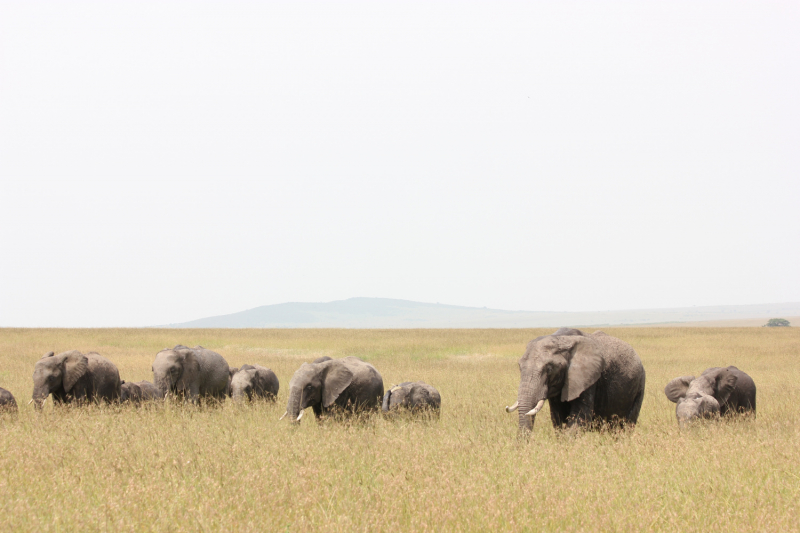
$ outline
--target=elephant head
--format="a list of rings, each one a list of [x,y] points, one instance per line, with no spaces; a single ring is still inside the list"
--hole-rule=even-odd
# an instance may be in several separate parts
[[[71,393],[75,385],[88,371],[88,358],[76,350],[54,355],[53,351],[45,355],[36,363],[33,375],[34,386],[32,398],[36,408],[40,409],[51,392],[59,401],[65,399],[67,395]]]
[[[700,377],[688,376],[679,377],[672,380],[666,385],[664,392],[668,399],[676,404],[676,414],[678,421],[681,425],[695,418],[706,418],[715,416],[720,413],[720,406],[728,400],[737,382],[737,376],[726,368],[715,368],[705,372]]]
[[[594,339],[585,336],[578,330],[569,330],[561,329],[553,335],[536,338],[528,344],[525,353],[519,361],[519,367],[521,375],[517,403],[506,410],[510,412],[519,408],[519,427],[521,431],[528,432],[532,430],[536,413],[540,410],[547,399],[558,398],[564,402],[573,401],[598,380],[604,368],[604,360],[600,346]]]
[[[179,345],[172,349],[164,349],[158,353],[152,366],[154,378],[154,384],[161,398],[170,393],[179,394],[187,392],[197,383],[200,372],[199,362],[195,356],[194,350],[182,345]]]
[[[327,409],[332,406],[342,392],[352,383],[354,375],[347,367],[336,360],[330,360],[320,363],[304,363],[294,374],[289,385],[289,396],[286,413],[294,422],[299,422],[305,409],[313,406],[316,415],[320,413],[322,409]]]

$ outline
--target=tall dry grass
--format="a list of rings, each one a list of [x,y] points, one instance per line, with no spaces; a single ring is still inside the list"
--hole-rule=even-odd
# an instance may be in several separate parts
[[[528,443],[516,439],[516,417],[502,410],[515,399],[519,376],[516,363],[527,341],[550,330],[0,330],[0,386],[12,390],[21,405],[19,416],[0,416],[0,529],[12,531],[199,531],[228,530],[255,531],[526,530],[792,531],[800,528],[800,333],[795,329],[630,328],[605,330],[629,342],[642,357],[647,373],[647,392],[638,426],[632,432],[562,434],[552,430],[546,406]],[[142,409],[114,406],[54,409],[51,405],[38,414],[29,406],[34,362],[47,351],[96,350],[116,363],[124,380],[151,379],[150,365],[158,349],[177,344],[201,344],[222,353],[231,364],[257,363],[274,369],[282,385],[278,402],[201,408],[171,404]],[[321,355],[362,357],[377,366],[387,387],[405,380],[425,380],[440,389],[443,405],[440,421],[387,420],[375,415],[356,422],[318,422],[307,416],[298,428],[277,420],[285,408],[288,380],[299,365]],[[733,363],[752,375],[758,387],[758,418],[723,420],[680,431],[662,387],[673,377]]]

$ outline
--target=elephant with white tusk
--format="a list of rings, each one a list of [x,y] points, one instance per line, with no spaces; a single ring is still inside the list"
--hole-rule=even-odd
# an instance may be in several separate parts
[[[724,368],[716,367],[705,370],[700,377],[686,376],[673,379],[667,385],[664,390],[665,394],[670,401],[676,403],[676,416],[680,425],[697,418],[706,418],[733,413],[756,412],[756,386],[751,377],[734,366]]]
[[[356,357],[351,356],[340,359],[333,359],[317,363],[304,363],[294,374],[289,384],[289,395],[286,415],[294,422],[299,422],[306,408],[311,407],[317,419],[326,413],[336,409],[351,413],[361,411],[378,409],[384,393],[383,380],[375,367]]]
[[[551,335],[540,337],[529,342],[525,353],[519,361],[520,379],[517,403],[505,408],[507,412],[519,411],[519,430],[524,434],[532,431],[535,417],[544,405],[545,401],[549,402],[551,421],[555,427],[591,426],[599,422],[636,423],[644,397],[645,371],[637,353],[626,343],[599,331],[589,336],[574,328],[562,328]]]

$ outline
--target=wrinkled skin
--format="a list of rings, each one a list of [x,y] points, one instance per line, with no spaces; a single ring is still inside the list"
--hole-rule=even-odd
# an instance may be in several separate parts
[[[130,402],[134,404],[139,404],[145,401],[152,401],[160,398],[158,391],[154,385],[148,381],[132,382],[127,382],[123,380],[121,386],[121,391],[120,402]]]
[[[163,398],[170,394],[198,403],[201,398],[207,399],[211,398],[223,400],[227,394],[230,377],[229,365],[221,355],[211,350],[198,346],[191,348],[179,345],[172,349],[161,350],[157,355],[152,366],[154,378],[154,384],[158,392],[159,397]]]
[[[528,344],[525,354],[519,361],[521,379],[518,392],[519,428],[521,435],[532,431],[535,417],[527,414],[547,399],[553,427],[594,426],[601,422],[620,424],[636,424],[644,396],[645,372],[638,354],[626,343],[600,331],[588,336],[578,329],[562,328],[553,334],[535,339]],[[515,408],[506,408],[510,412]]]
[[[684,376],[671,380],[664,389],[665,394],[670,401],[676,403],[676,418],[681,426],[694,419],[703,418],[710,418],[729,413],[735,413],[756,412],[756,387],[751,377],[734,366],[724,368],[716,367],[707,369],[697,379],[693,376]]]
[[[117,367],[107,359],[94,352],[86,354],[74,350],[56,355],[51,352],[47,354],[36,363],[33,376],[34,386],[32,398],[37,409],[41,408],[44,401],[51,393],[55,403],[80,403],[96,401],[119,401],[121,390],[121,383]]]
[[[438,414],[441,406],[441,398],[439,392],[433,387],[423,382],[420,381],[416,382],[405,382],[395,386],[388,390],[383,398],[382,407],[382,412],[398,411],[405,410],[416,413],[428,410],[432,411]]]
[[[244,365],[232,375],[231,382],[230,393],[233,400],[237,401],[248,400],[252,400],[256,398],[262,398],[274,401],[276,399],[279,389],[279,382],[277,377],[272,370],[259,365]]]
[[[5,413],[14,413],[18,411],[18,407],[15,399],[13,395],[7,390],[3,388],[0,388],[0,414]]]
[[[340,359],[334,359],[318,363],[304,363],[294,374],[289,385],[289,397],[287,405],[287,414],[292,421],[298,421],[301,412],[310,406],[317,418],[335,409],[350,413],[367,410],[377,410],[384,393],[382,378],[374,366],[353,356]]]

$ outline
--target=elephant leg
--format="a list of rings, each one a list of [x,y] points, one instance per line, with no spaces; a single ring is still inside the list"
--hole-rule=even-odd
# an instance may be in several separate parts
[[[570,403],[561,401],[558,397],[549,398],[550,416],[554,428],[561,428],[567,421],[570,411]]]
[[[588,426],[593,420],[596,391],[596,383],[583,392],[577,399],[570,403],[570,413],[567,422],[567,426],[571,428],[576,425],[581,426]]]

